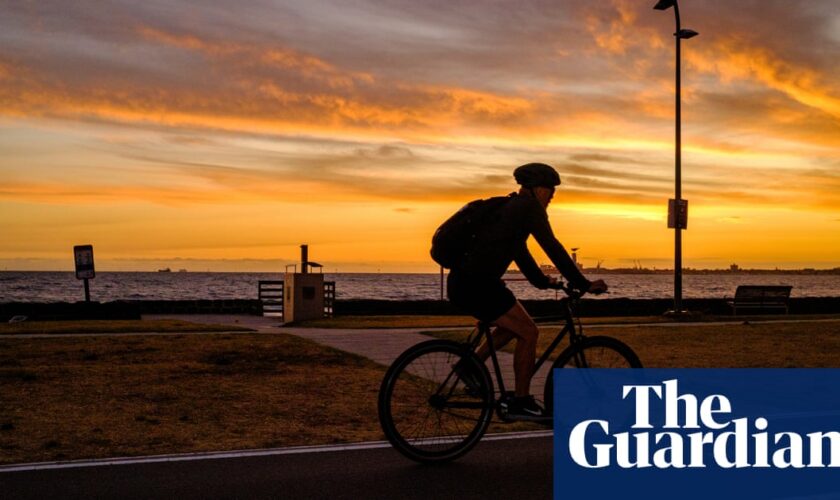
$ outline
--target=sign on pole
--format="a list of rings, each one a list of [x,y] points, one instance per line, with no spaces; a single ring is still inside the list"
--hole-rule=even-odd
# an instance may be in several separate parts
[[[682,199],[679,200],[679,209],[676,208],[677,204],[677,200],[673,199],[669,199],[668,208],[668,228],[673,229],[677,228],[682,229],[687,229],[688,200]]]
[[[92,245],[79,245],[74,247],[75,267],[77,279],[93,279],[95,276],[93,249]]]
[[[76,272],[76,278],[84,281],[85,302],[90,302],[90,296],[89,279],[95,278],[95,271],[92,245],[79,245],[74,247],[74,256]]]

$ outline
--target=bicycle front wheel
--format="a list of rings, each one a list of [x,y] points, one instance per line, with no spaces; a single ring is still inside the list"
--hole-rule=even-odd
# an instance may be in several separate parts
[[[419,462],[442,462],[455,459],[467,452],[481,439],[492,417],[493,397],[492,383],[485,365],[470,351],[460,344],[443,340],[433,340],[414,346],[401,355],[389,369],[381,385],[378,402],[380,424],[389,442],[405,456]],[[462,366],[457,374],[452,367],[460,361]]]
[[[555,368],[565,369],[574,368],[642,368],[642,364],[635,352],[627,345],[616,339],[604,336],[587,338],[568,347],[561,353],[552,365],[552,373]],[[544,401],[547,413],[553,416],[553,377],[550,373],[546,380],[544,391]]]

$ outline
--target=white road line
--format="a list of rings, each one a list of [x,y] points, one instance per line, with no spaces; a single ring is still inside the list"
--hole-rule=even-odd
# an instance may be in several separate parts
[[[130,457],[34,463],[0,466],[0,473],[80,468],[106,466],[206,460],[285,455],[351,451],[386,448],[391,447],[390,443],[383,441],[376,441],[341,445],[325,445],[264,449],[193,453],[161,455],[138,457]],[[485,435],[481,441],[494,441],[548,437],[553,435],[552,430],[542,431],[507,433]]]

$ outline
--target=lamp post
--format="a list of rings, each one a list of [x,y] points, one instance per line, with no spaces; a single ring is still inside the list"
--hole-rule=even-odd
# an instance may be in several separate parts
[[[687,227],[687,200],[682,200],[681,191],[681,40],[693,38],[699,34],[695,31],[681,28],[680,21],[679,9],[677,0],[659,0],[654,7],[655,10],[666,10],[670,8],[674,9],[676,24],[676,30],[674,34],[676,43],[675,85],[676,89],[675,94],[675,199],[669,202],[669,226],[675,229],[675,259],[674,282],[674,312],[679,315],[682,311],[682,244],[681,231]]]

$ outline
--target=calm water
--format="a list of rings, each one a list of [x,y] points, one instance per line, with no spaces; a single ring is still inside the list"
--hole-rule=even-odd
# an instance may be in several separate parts
[[[117,300],[253,299],[257,298],[258,280],[282,280],[282,273],[214,273],[102,272],[90,283],[92,300],[103,302]],[[440,278],[438,274],[362,274],[340,273],[324,275],[327,280],[336,281],[337,299],[376,299],[393,300],[438,299],[440,295]],[[684,275],[683,280],[685,298],[716,298],[733,295],[738,284],[793,285],[793,297],[840,296],[840,276],[776,275]],[[84,300],[83,282],[76,280],[73,272],[7,272],[0,272],[0,302],[27,301],[46,302]],[[673,296],[673,277],[666,275],[600,275],[611,287],[610,298],[667,298]],[[552,298],[555,292],[535,290],[525,281],[511,281],[507,284],[519,298],[529,299]]]

